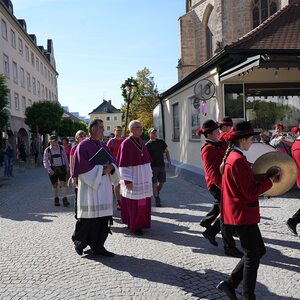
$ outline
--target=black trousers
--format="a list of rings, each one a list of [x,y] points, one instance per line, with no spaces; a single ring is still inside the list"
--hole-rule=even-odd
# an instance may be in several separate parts
[[[110,232],[109,221],[110,223],[113,217],[107,216],[105,217],[94,218],[88,219],[77,219],[74,232],[72,236],[72,240],[76,245],[83,249],[88,246],[90,246],[93,252],[97,254],[103,249],[105,241],[106,241],[107,237]]]
[[[219,216],[220,212],[220,210],[221,190],[217,187],[213,185],[210,190],[210,192],[214,198],[215,199],[213,205],[210,210],[207,214],[205,218],[203,219],[205,223],[206,223],[212,226],[207,229],[208,233],[214,236],[216,236],[221,230],[221,234],[223,239],[224,244],[224,248],[235,248],[235,241],[233,237],[233,233],[231,228],[222,226]]]
[[[241,245],[244,250],[244,255],[236,266],[232,272],[228,281],[236,288],[242,280],[243,282],[243,300],[251,300],[255,299],[255,288],[257,276],[257,272],[259,265],[261,257],[266,253],[266,249],[257,223],[253,225],[222,225],[225,227],[230,227],[232,231],[235,231],[239,238],[241,243]]]

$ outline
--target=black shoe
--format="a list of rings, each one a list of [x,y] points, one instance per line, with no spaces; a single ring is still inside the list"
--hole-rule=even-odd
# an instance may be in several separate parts
[[[289,219],[288,219],[286,223],[290,231],[297,236],[298,235],[297,232],[296,228],[297,224],[295,224],[295,223],[291,218]]]
[[[64,207],[68,207],[70,204],[65,196],[62,200],[63,201],[63,205]]]
[[[60,206],[59,199],[58,197],[55,197],[54,202],[55,207],[56,206]]]
[[[200,226],[207,228],[210,228],[212,226],[204,219],[200,221]]]
[[[141,236],[143,235],[143,233],[142,229],[137,229],[139,230],[134,231],[134,235]]]
[[[81,256],[83,253],[83,248],[81,246],[81,242],[76,240],[74,242],[74,248],[77,253],[77,254]]]
[[[218,244],[215,239],[215,236],[212,235],[205,231],[201,234],[207,239],[208,239],[211,244],[217,247],[218,245]]]
[[[156,207],[161,207],[161,203],[159,195],[158,197],[155,197],[156,205]]]
[[[224,246],[225,254],[232,257],[242,258],[244,254],[240,250],[235,247],[231,248],[225,247]]]
[[[215,287],[219,290],[225,293],[227,297],[231,300],[237,300],[236,293],[235,294],[235,289],[226,281],[222,281]]]

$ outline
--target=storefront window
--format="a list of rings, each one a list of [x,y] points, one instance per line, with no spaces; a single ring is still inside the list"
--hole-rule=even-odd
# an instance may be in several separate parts
[[[224,100],[225,114],[226,116],[230,116],[232,118],[244,119],[245,118],[244,113],[244,98],[243,85],[241,84],[224,84]]]

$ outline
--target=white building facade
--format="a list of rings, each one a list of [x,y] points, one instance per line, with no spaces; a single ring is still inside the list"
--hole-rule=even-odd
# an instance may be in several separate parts
[[[24,123],[25,115],[24,115],[26,107],[30,106],[35,102],[45,100],[58,101],[58,96],[57,79],[58,75],[55,62],[53,44],[52,40],[48,39],[46,48],[37,45],[36,35],[32,34],[28,34],[25,20],[16,18],[13,13],[13,6],[11,0],[0,0],[0,71],[6,78],[9,91],[8,104],[9,120],[6,126],[3,130],[3,136],[8,138],[13,146],[17,147],[20,143],[24,144],[27,151],[29,151],[30,139],[30,134],[28,126]]]

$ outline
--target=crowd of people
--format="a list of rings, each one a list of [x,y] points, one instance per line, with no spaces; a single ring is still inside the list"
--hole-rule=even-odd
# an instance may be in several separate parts
[[[60,205],[58,193],[58,181],[60,185],[63,205],[68,208],[69,204],[66,194],[67,177],[72,184],[75,192],[75,228],[72,238],[77,254],[82,255],[84,250],[88,245],[94,254],[105,256],[114,256],[113,252],[107,250],[104,245],[113,224],[113,198],[117,200],[117,207],[121,212],[121,220],[135,236],[144,235],[144,229],[151,228],[151,208],[153,195],[156,207],[161,207],[160,192],[166,180],[166,167],[171,167],[171,160],[166,141],[157,138],[157,131],[154,127],[148,130],[149,140],[145,143],[141,136],[144,128],[139,120],[134,120],[129,123],[129,137],[122,137],[122,128],[118,125],[114,131],[114,137],[105,142],[103,134],[104,125],[102,120],[96,119],[89,124],[88,134],[79,130],[75,135],[75,144],[71,147],[67,138],[62,138],[62,145],[58,145],[58,138],[54,135],[50,135],[50,145],[44,151],[44,165],[48,173],[53,192],[55,206]],[[211,245],[218,246],[216,235],[220,232],[223,240],[225,255],[240,258],[240,260],[228,278],[220,282],[217,287],[231,299],[236,299],[235,290],[242,281],[244,299],[255,299],[255,285],[260,259],[266,251],[258,225],[260,221],[259,206],[259,196],[272,187],[273,183],[281,180],[281,169],[275,168],[269,169],[261,181],[255,180],[249,163],[244,153],[251,147],[254,138],[271,145],[281,152],[293,157],[299,169],[297,185],[300,189],[300,126],[293,127],[288,135],[283,133],[283,124],[276,124],[274,135],[268,139],[266,133],[255,132],[250,122],[242,121],[233,124],[231,117],[226,117],[218,122],[211,120],[206,120],[196,134],[206,138],[200,152],[203,165],[207,187],[214,199],[211,209],[199,223],[205,229],[202,233]],[[300,209],[286,221],[288,228],[297,236],[297,225],[300,221]],[[92,159],[96,156],[103,155],[103,150],[110,158],[104,163],[98,164]],[[242,250],[238,249],[234,237],[239,237]],[[8,152],[10,147],[7,143]]]

